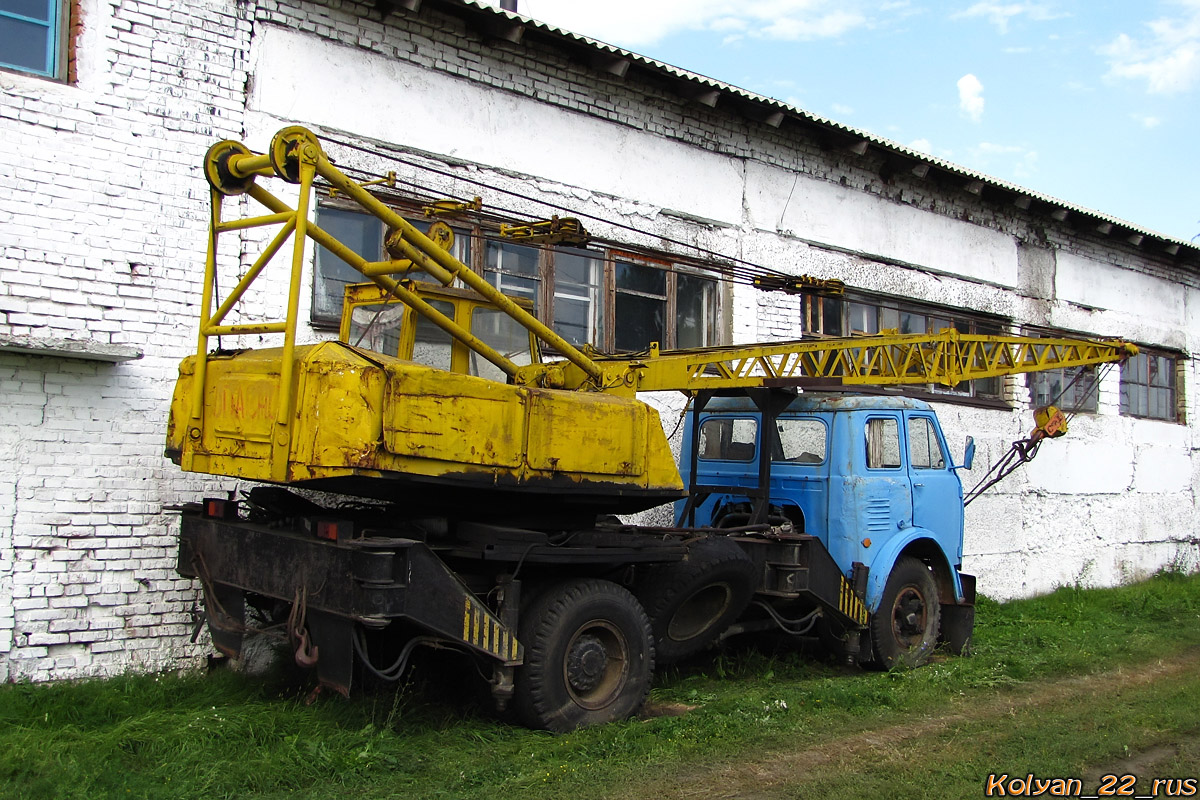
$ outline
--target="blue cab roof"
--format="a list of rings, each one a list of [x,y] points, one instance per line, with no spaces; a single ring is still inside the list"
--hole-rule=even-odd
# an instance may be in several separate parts
[[[924,401],[905,397],[814,392],[799,394],[789,405],[785,413],[828,413],[842,411],[873,410],[931,410],[930,404]],[[735,412],[756,412],[757,408],[752,400],[747,396],[713,397],[705,408],[705,413],[726,411]]]

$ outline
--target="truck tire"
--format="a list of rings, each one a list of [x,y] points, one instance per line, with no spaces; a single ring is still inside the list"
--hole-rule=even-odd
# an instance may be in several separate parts
[[[889,669],[898,665],[913,667],[926,663],[937,643],[940,624],[940,606],[936,583],[928,566],[917,558],[906,556],[898,559],[887,580],[878,610],[871,616],[870,625],[873,658],[866,665],[881,669]]]
[[[649,692],[654,666],[654,646],[649,621],[637,599],[623,587],[608,581],[593,579],[575,579],[549,586],[522,612],[518,636],[525,648],[523,665],[515,671],[514,709],[521,721],[529,727],[562,732],[628,718],[641,708]]]
[[[652,568],[639,585],[637,593],[650,618],[656,644],[656,656],[659,665],[672,663],[706,649],[744,611],[757,587],[757,569],[745,551],[735,542],[722,536],[711,536],[690,545],[687,560]]]

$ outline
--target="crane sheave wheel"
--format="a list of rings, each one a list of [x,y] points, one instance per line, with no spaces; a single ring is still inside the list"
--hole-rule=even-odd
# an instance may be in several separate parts
[[[653,639],[648,618],[635,597],[622,587],[609,581],[576,579],[549,586],[523,612],[518,636],[525,648],[524,665],[516,671],[514,705],[521,720],[530,727],[562,732],[627,718],[639,711],[649,691],[654,665]]]
[[[880,604],[870,622],[874,656],[871,666],[886,669],[899,665],[914,667],[926,662],[936,646],[940,625],[940,607],[937,589],[933,576],[926,564],[915,558],[906,556],[898,559],[886,583]]]

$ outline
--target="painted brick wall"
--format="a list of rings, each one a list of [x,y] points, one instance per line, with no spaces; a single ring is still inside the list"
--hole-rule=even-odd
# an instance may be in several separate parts
[[[207,193],[198,170],[199,158],[214,139],[241,137],[250,25],[245,6],[238,3],[82,0],[74,82],[68,85],[0,72],[0,136],[6,144],[0,156],[0,334],[31,339],[70,339],[138,347],[146,357],[120,364],[0,352],[0,676],[10,679],[87,675],[192,662],[203,649],[188,643],[195,588],[174,573],[173,520],[161,507],[202,493],[205,482],[184,478],[162,457],[165,409],[179,358],[195,346],[194,320],[203,262]]]

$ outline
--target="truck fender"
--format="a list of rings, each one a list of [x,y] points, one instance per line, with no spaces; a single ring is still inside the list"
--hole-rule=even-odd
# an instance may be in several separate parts
[[[868,577],[865,601],[868,612],[875,613],[878,609],[886,582],[897,560],[905,550],[915,543],[919,543],[915,555],[926,561],[934,553],[941,562],[935,569],[935,573],[949,575],[953,585],[954,596],[959,603],[963,600],[963,591],[958,571],[952,568],[944,552],[928,529],[917,527],[910,527],[888,541],[872,561]]]

